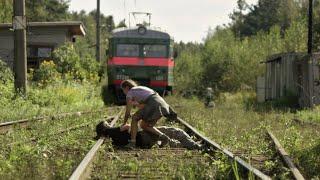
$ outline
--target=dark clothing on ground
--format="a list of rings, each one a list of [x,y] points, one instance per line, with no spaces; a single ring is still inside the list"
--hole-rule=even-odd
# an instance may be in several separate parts
[[[124,146],[128,144],[131,137],[130,133],[127,131],[120,131],[120,127],[116,127],[112,128],[109,128],[104,131],[103,135],[112,139],[112,144],[118,146]],[[136,145],[139,147],[143,147],[141,135],[141,132],[138,132],[137,134],[136,141]]]
[[[200,146],[194,141],[191,138],[186,132],[181,129],[177,128],[162,126],[161,127],[157,127],[157,129],[172,139],[178,140],[181,143],[180,146],[181,147],[189,149],[199,149]],[[128,144],[130,139],[130,133],[127,131],[120,131],[120,127],[115,127],[117,128],[108,128],[101,133],[99,134],[104,136],[109,137],[112,139],[112,144],[118,146],[124,146]],[[136,146],[142,148],[150,148],[154,145],[159,141],[159,137],[158,136],[153,134],[146,131],[138,131],[137,133],[136,142]]]
[[[195,142],[186,132],[179,128],[169,127],[165,126],[161,126],[156,128],[170,138],[179,141],[180,143],[178,147],[190,149],[199,149],[200,147],[200,145]],[[159,139],[157,136],[147,132],[143,131],[141,133],[142,142],[147,145],[151,145],[151,147],[155,144],[156,144]]]

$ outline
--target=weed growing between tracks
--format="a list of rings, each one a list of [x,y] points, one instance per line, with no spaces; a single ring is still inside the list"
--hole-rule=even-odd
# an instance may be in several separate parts
[[[320,158],[319,154],[320,134],[320,127],[301,126],[292,120],[295,117],[302,117],[303,114],[311,115],[311,112],[319,113],[318,107],[313,111],[294,111],[290,109],[275,109],[261,105],[257,108],[256,104],[253,103],[254,97],[254,93],[244,93],[230,94],[226,93],[216,99],[216,107],[212,109],[210,108],[205,108],[202,102],[196,98],[183,99],[179,97],[167,97],[167,100],[173,105],[180,116],[205,135],[240,156],[245,158],[268,175],[275,177],[286,178],[291,178],[287,168],[285,168],[275,152],[272,145],[266,135],[265,128],[270,128],[274,133],[284,147],[292,157],[294,161],[305,177],[309,178],[316,177],[320,177],[319,170]],[[255,160],[263,163],[255,164]],[[221,167],[225,166],[218,162],[217,162]],[[313,119],[317,119],[315,115]],[[227,164],[226,167],[231,168]]]
[[[212,165],[211,157],[208,156],[197,151],[188,151],[184,149],[159,149],[155,148],[150,150],[139,150],[129,151],[122,149],[115,149],[109,146],[102,151],[94,166],[94,171],[91,178],[94,179],[117,179],[121,178],[150,179],[211,179],[215,176],[216,166]]]

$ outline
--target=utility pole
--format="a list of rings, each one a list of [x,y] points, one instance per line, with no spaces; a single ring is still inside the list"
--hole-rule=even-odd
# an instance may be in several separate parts
[[[313,33],[313,0],[309,0],[309,4],[308,17],[308,54],[311,55],[312,53],[312,49]]]
[[[100,31],[101,33],[100,28],[100,0],[97,0],[97,4],[96,19],[96,59],[99,63],[101,59],[100,43]]]
[[[14,0],[14,15],[13,19],[14,39],[14,62],[13,66],[14,70],[14,84],[16,92],[20,92],[21,93],[26,94],[27,80],[27,69],[26,48],[26,26],[25,5],[25,0]]]
[[[315,96],[314,87],[314,72],[315,58],[314,58],[312,53],[313,29],[313,0],[309,0],[308,17],[308,57],[307,63],[308,71],[307,75],[308,77],[308,85],[309,103],[309,107],[312,108],[314,107],[314,94]]]

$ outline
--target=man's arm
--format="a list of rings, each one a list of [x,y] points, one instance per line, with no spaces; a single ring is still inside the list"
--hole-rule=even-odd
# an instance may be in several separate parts
[[[131,111],[132,107],[132,103],[131,100],[128,99],[127,102],[125,114],[124,119],[123,125],[125,125],[127,122],[130,116]]]

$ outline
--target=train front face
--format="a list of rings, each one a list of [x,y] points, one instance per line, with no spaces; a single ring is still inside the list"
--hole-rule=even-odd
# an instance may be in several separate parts
[[[109,51],[110,57],[108,61],[108,79],[109,87],[114,89],[119,100],[124,100],[124,96],[120,88],[120,83],[126,79],[132,79],[136,81],[141,85],[147,86],[155,90],[161,95],[172,91],[173,83],[173,70],[174,66],[173,55],[173,41],[167,33],[155,30],[150,30],[143,27],[115,31],[109,42]]]

